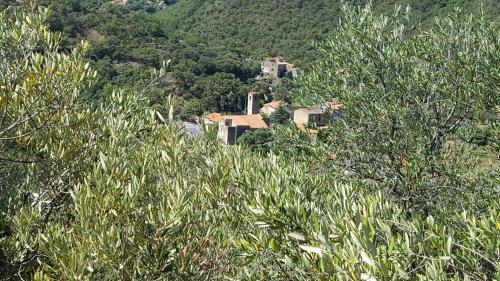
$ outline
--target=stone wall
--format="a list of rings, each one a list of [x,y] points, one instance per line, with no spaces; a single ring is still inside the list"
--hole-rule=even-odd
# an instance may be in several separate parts
[[[233,126],[232,123],[233,123],[231,119],[224,119],[219,123],[218,138],[220,140],[225,144],[232,145],[236,144],[238,138],[246,131],[252,129],[248,126]]]

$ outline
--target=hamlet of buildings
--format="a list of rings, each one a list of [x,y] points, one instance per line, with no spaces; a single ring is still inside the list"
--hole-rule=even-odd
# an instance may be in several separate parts
[[[216,127],[218,139],[227,144],[236,144],[238,138],[246,131],[269,127],[269,118],[278,108],[282,107],[286,108],[290,115],[293,122],[300,130],[310,133],[315,133],[325,127],[329,116],[334,117],[339,115],[340,104],[336,103],[325,103],[314,107],[294,109],[291,105],[283,101],[273,101],[260,106],[260,94],[256,92],[249,92],[247,99],[246,114],[239,114],[223,115],[219,113],[212,113],[204,116],[203,121],[207,130],[211,127]],[[292,64],[286,62],[280,57],[275,57],[261,62],[261,77],[271,77],[277,80],[284,77],[295,78],[297,75],[297,68]],[[308,129],[312,125],[317,129]]]
[[[305,132],[312,133],[316,133],[320,130],[326,128],[327,120],[332,120],[330,117],[334,118],[339,116],[340,105],[337,103],[326,103],[319,106],[307,108],[300,108],[294,109],[288,104],[282,101],[274,101],[266,104],[260,109],[257,93],[248,93],[247,114],[239,114],[223,115],[219,113],[212,113],[207,115],[203,118],[206,128],[217,125],[217,136],[223,143],[231,145],[236,143],[238,138],[246,131],[269,127],[269,117],[277,108],[282,106],[287,108],[291,114],[293,122],[297,128]],[[311,124],[317,129],[308,129]]]

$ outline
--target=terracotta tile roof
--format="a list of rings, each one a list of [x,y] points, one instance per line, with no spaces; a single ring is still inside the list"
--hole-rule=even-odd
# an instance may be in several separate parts
[[[289,104],[283,101],[272,101],[274,102],[270,102],[263,105],[263,107],[268,107],[277,108],[282,106],[286,106]]]
[[[224,120],[229,119],[233,120],[232,121],[232,126],[248,126],[251,128],[268,128],[267,124],[263,120],[261,115],[257,114],[252,114],[254,115],[227,115],[222,117]]]
[[[210,121],[216,123],[220,122],[222,119],[222,115],[219,113],[212,113],[210,114],[209,114],[203,117],[205,118],[205,119]]]

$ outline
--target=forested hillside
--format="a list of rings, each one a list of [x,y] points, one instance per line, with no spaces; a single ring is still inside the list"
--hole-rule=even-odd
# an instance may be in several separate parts
[[[263,88],[252,79],[259,73],[259,62],[266,57],[280,55],[303,69],[318,57],[318,53],[310,46],[312,42],[327,38],[339,21],[340,0],[272,0],[203,1],[197,0],[161,1],[130,1],[125,5],[115,4],[111,1],[83,0],[38,0],[39,4],[51,7],[52,12],[48,22],[52,31],[62,32],[64,40],[63,47],[70,48],[80,39],[87,39],[93,47],[90,56],[101,78],[91,91],[93,99],[108,93],[116,86],[135,90],[142,89],[149,81],[151,68],[159,66],[163,60],[171,60],[172,72],[169,81],[150,88],[148,92],[154,103],[161,104],[167,94],[173,94],[182,98],[177,100],[178,112],[183,118],[209,111],[233,112],[243,110],[246,93],[253,88]],[[456,6],[479,13],[480,3],[484,3],[484,10],[488,16],[494,18],[499,14],[500,6],[497,0],[451,1],[415,1],[396,1],[400,5],[412,5],[412,22],[425,25],[432,21],[433,16],[450,11]],[[394,8],[395,2],[390,0],[373,1],[376,13],[390,13]],[[362,4],[366,1],[347,1],[356,4]]]

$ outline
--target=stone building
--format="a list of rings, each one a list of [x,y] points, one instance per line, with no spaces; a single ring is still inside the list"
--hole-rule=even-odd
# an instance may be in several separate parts
[[[249,130],[253,130],[261,128],[268,128],[268,124],[264,120],[261,115],[257,114],[252,114],[250,115],[227,115],[222,117],[222,121],[219,122],[218,137],[223,143],[231,145],[236,144],[237,140],[245,131]]]
[[[264,77],[282,78],[286,77],[289,78],[293,78],[297,77],[298,73],[297,74],[297,69],[294,65],[289,63],[285,61],[280,57],[273,57],[273,58],[266,60],[261,63],[261,76]]]
[[[239,137],[246,131],[269,127],[269,116],[280,107],[285,107],[291,114],[294,124],[301,130],[306,132],[315,134],[320,130],[326,128],[328,122],[340,117],[341,104],[334,102],[328,102],[309,108],[299,108],[294,110],[292,106],[285,102],[281,101],[275,101],[267,103],[260,109],[260,95],[256,92],[249,92],[247,99],[247,105],[246,114],[221,115],[220,113],[212,113],[203,117],[204,122],[207,127],[207,132],[211,124],[217,124],[217,137],[224,143],[230,145],[236,144]]]
[[[259,113],[260,105],[260,94],[257,92],[251,92],[248,94],[247,101],[247,114],[257,114]]]
[[[260,104],[259,93],[255,92],[249,92],[248,97],[246,115],[224,115],[222,116],[213,114],[214,119],[219,120],[219,116],[220,116],[220,120],[218,124],[218,137],[223,143],[231,145],[236,143],[238,138],[247,130],[253,130],[261,128],[268,128],[267,118],[266,120],[259,114]]]
[[[342,104],[335,102],[327,102],[311,108],[301,108],[294,110],[293,121],[297,127],[301,130],[315,133],[318,131],[314,129],[306,129],[310,124],[316,127],[320,130],[326,128],[328,122],[334,121],[341,117],[341,112]]]
[[[299,108],[294,111],[294,115],[293,119],[294,123],[298,125],[302,125],[313,124],[317,126],[321,126],[325,125],[326,121],[325,111],[321,108]]]
[[[283,101],[275,101],[264,104],[263,106],[260,110],[260,113],[265,116],[268,117],[280,107],[285,107],[290,114],[291,117],[293,114],[293,110],[291,106],[287,103]]]

